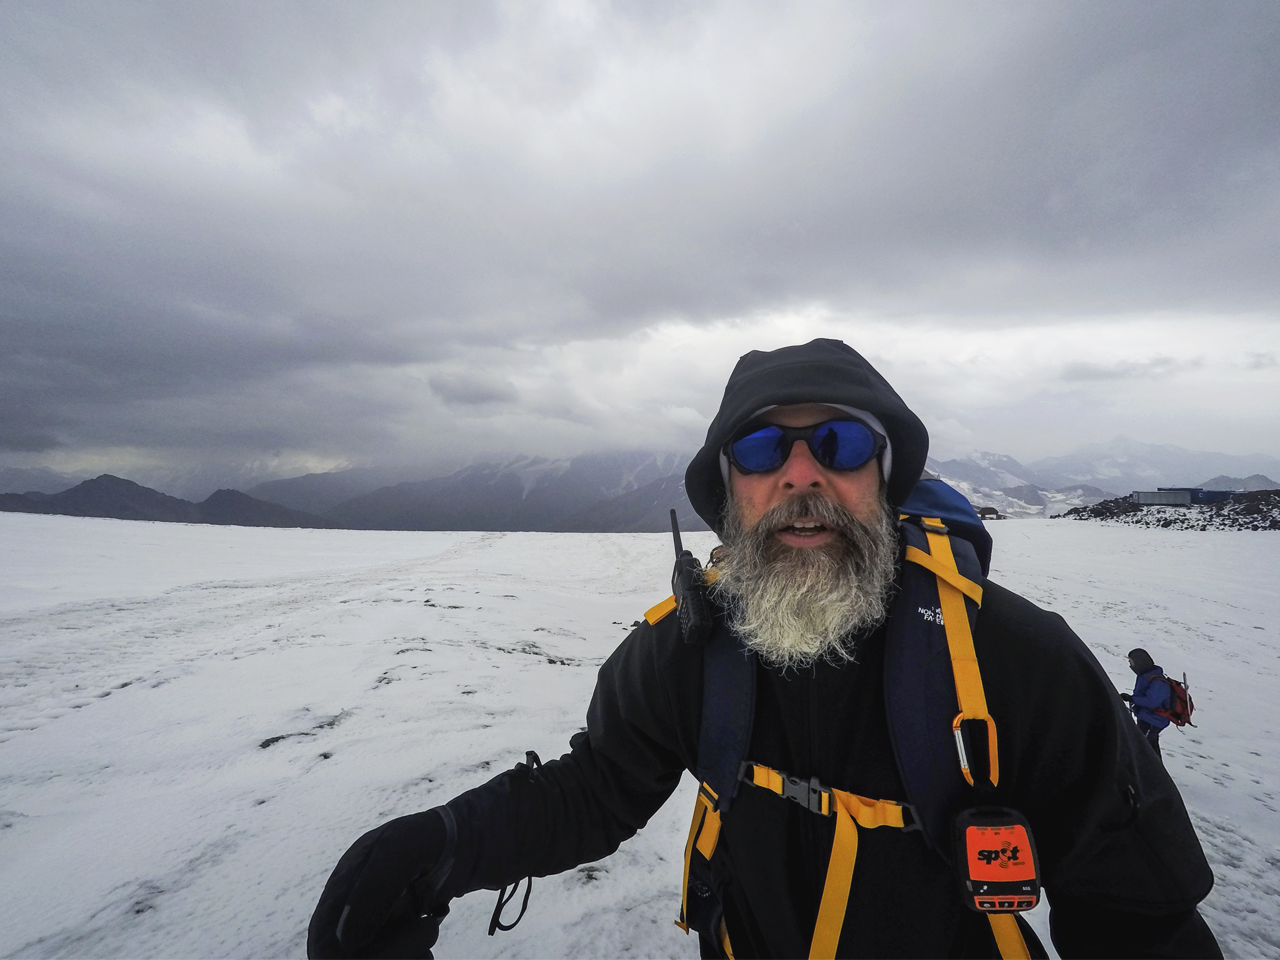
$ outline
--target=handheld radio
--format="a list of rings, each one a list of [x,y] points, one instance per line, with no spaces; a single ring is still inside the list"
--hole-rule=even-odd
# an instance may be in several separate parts
[[[702,645],[709,640],[713,624],[712,611],[706,593],[706,582],[701,565],[691,552],[683,548],[675,509],[671,509],[670,513],[675,553],[675,564],[672,576],[672,591],[676,600],[678,617],[684,642]]]

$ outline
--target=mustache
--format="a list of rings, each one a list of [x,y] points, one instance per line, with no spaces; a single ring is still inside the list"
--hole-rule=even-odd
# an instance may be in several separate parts
[[[793,525],[800,520],[815,520],[824,527],[848,539],[854,539],[869,532],[869,528],[850,511],[834,501],[819,493],[806,493],[790,497],[767,510],[757,521],[749,531],[754,537],[764,538]]]

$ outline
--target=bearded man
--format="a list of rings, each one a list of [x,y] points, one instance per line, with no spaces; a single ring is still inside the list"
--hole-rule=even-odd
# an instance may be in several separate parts
[[[721,407],[685,477],[690,502],[723,539],[707,577],[711,640],[698,643],[674,600],[656,606],[601,668],[584,732],[572,737],[570,754],[532,769],[523,764],[433,810],[391,821],[362,836],[338,862],[313,916],[307,945],[310,956],[427,956],[449,899],[480,888],[495,889],[604,858],[643,826],[688,772],[705,768],[731,713],[749,734],[743,784],[716,794],[704,783],[688,846],[684,924],[698,932],[703,956],[1045,956],[1026,923],[1001,924],[966,905],[952,855],[912,818],[902,767],[906,744],[885,703],[894,643],[942,617],[909,600],[898,512],[920,480],[929,444],[924,426],[866,359],[838,340],[817,341],[742,357],[728,383]],[[1176,789],[1125,715],[1123,704],[1095,659],[1062,620],[987,580],[976,586],[954,571],[948,575],[982,598],[971,631],[989,714],[1000,732],[982,807],[1016,811],[1035,840],[1055,944],[1062,957],[1222,956],[1196,907],[1214,880]],[[856,828],[829,804],[863,803]],[[725,687],[720,672],[736,664],[749,683]],[[938,709],[955,714],[960,677]]]

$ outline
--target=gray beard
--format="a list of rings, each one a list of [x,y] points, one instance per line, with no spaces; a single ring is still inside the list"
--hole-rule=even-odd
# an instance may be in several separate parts
[[[898,542],[891,511],[882,491],[878,516],[866,525],[841,506],[819,494],[800,494],[772,507],[752,528],[744,528],[732,501],[726,506],[723,545],[717,552],[718,579],[711,586],[712,595],[726,608],[729,625],[765,663],[782,669],[808,667],[821,658],[834,662],[856,659],[853,636],[884,621],[895,573]],[[838,534],[829,544],[814,548],[790,548],[775,538],[775,532],[804,516],[814,517]]]

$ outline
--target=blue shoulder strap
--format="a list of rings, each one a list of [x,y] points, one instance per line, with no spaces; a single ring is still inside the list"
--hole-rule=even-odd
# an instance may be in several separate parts
[[[951,826],[958,811],[972,805],[972,789],[961,773],[952,723],[959,711],[950,654],[941,614],[936,575],[913,563],[904,561],[886,642],[884,669],[884,689],[889,730],[899,772],[910,803],[915,806],[928,844],[950,862],[951,858]],[[976,582],[982,579],[976,553],[969,542],[952,536],[951,545],[959,573]],[[905,522],[898,525],[905,544],[928,552],[925,532],[913,523]],[[978,605],[966,600],[971,629],[976,623]]]
[[[704,648],[704,666],[702,712],[699,741],[697,778],[713,790],[717,798],[716,809],[722,812],[729,809],[740,785],[739,772],[750,745],[754,717],[756,684],[756,658],[727,627],[722,616],[718,616],[710,639]]]

